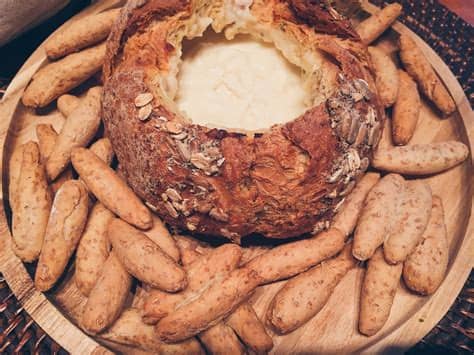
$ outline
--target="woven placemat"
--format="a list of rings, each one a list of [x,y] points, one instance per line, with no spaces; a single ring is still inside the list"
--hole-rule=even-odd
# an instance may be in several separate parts
[[[472,74],[473,62],[474,34],[473,27],[433,0],[423,1],[402,0],[404,15],[400,20],[426,41],[445,61],[461,83],[472,105],[474,101],[474,80]],[[410,354],[474,354],[474,272],[472,272],[462,291],[447,314],[433,330],[419,343],[407,352]],[[19,303],[0,274],[0,354],[68,354],[56,343],[32,320]],[[8,58],[12,58],[12,49],[22,47],[16,58],[0,68],[0,99],[10,79],[27,57],[44,39],[47,35],[76,11],[90,2],[82,1],[78,9],[77,1],[74,8],[67,8],[46,25],[40,26],[40,30],[34,30],[40,37],[27,34],[17,40],[22,46],[14,42],[8,48],[9,54]],[[376,0],[371,1],[380,6],[387,2]],[[5,58],[2,54],[6,47],[0,49],[0,57]],[[27,45],[30,50],[25,50],[25,40]],[[442,24],[438,19],[443,19]]]

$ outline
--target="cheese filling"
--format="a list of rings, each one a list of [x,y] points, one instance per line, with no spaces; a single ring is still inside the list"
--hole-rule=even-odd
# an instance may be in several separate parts
[[[188,116],[194,123],[214,127],[242,130],[264,130],[275,124],[283,123],[293,120],[304,112],[306,108],[305,102],[308,98],[301,75],[301,69],[289,63],[272,44],[261,43],[245,35],[240,35],[230,41],[212,31],[207,31],[203,39],[187,42],[183,50],[183,60],[178,76],[179,86],[176,101],[178,108]]]

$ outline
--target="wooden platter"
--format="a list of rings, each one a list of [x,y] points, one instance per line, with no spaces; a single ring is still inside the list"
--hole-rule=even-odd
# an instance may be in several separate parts
[[[336,289],[329,302],[319,314],[303,327],[286,336],[274,336],[274,354],[299,353],[330,353],[395,351],[401,352],[415,344],[434,327],[448,310],[463,286],[474,264],[474,218],[470,215],[473,207],[474,173],[472,154],[474,146],[474,116],[468,100],[456,79],[449,69],[429,46],[404,26],[397,23],[393,30],[411,35],[429,59],[456,101],[458,112],[448,119],[440,119],[430,106],[424,104],[420,121],[411,144],[453,139],[462,141],[470,147],[471,155],[465,163],[442,174],[426,178],[435,193],[442,197],[445,207],[450,249],[450,262],[447,276],[440,288],[433,296],[425,298],[413,295],[400,284],[388,324],[375,336],[368,338],[359,334],[357,330],[359,287],[363,273],[362,269],[352,271]],[[81,354],[110,352],[106,348],[84,333],[74,324],[82,301],[68,275],[59,287],[47,294],[36,291],[27,268],[10,250],[9,206],[7,200],[8,176],[8,160],[15,147],[31,139],[36,139],[34,126],[39,123],[52,123],[59,131],[65,118],[53,108],[41,113],[36,113],[25,108],[20,101],[23,91],[34,73],[47,61],[41,45],[27,61],[12,82],[0,106],[0,144],[3,198],[0,205],[0,270],[17,298],[25,309],[44,331],[69,352]],[[258,314],[263,316],[272,297],[282,283],[277,283],[258,289],[251,300]],[[75,21],[81,17],[120,5],[119,0],[107,0],[99,2],[71,20]],[[392,31],[379,41],[379,45],[390,53],[395,49],[393,39],[396,34]],[[366,3],[365,7],[370,13],[378,8]],[[119,351],[127,349],[113,347]]]

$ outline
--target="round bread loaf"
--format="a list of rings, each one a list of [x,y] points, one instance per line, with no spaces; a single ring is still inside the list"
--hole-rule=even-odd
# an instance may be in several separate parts
[[[103,119],[126,180],[147,205],[171,226],[203,234],[224,236],[237,242],[243,237],[255,233],[274,238],[287,238],[318,231],[327,227],[343,198],[350,192],[369,165],[372,151],[379,141],[384,115],[378,100],[369,65],[367,50],[349,23],[324,1],[308,0],[130,0],[124,9],[109,38],[104,73]],[[249,34],[256,40],[272,43],[288,61],[301,68],[310,108],[299,118],[289,117],[288,122],[257,132],[239,132],[198,125],[178,110],[175,100],[178,88],[177,77],[182,54],[182,41],[200,36],[210,27],[230,39],[239,34]]]

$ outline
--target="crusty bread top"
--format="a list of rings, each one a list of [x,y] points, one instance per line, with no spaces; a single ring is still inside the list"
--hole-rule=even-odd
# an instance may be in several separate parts
[[[103,116],[107,131],[129,184],[142,199],[170,225],[195,232],[223,236],[238,241],[241,237],[254,233],[280,238],[296,236],[328,226],[337,206],[367,168],[372,149],[378,142],[383,115],[370,74],[366,51],[347,21],[330,15],[328,8],[314,5],[315,1],[246,0],[195,1],[135,0],[127,4],[109,39],[104,69],[105,85],[103,103]],[[216,32],[223,32],[228,39],[240,33],[248,33],[257,39],[273,43],[288,60],[302,69],[305,86],[310,95],[309,108],[302,116],[283,125],[276,125],[263,132],[233,132],[196,125],[177,110],[174,100],[177,90],[177,79],[183,38],[193,38],[201,35],[210,24]],[[143,121],[139,120],[139,109],[134,103],[136,97],[144,93],[153,93],[152,114]],[[326,19],[314,27],[314,13]]]

